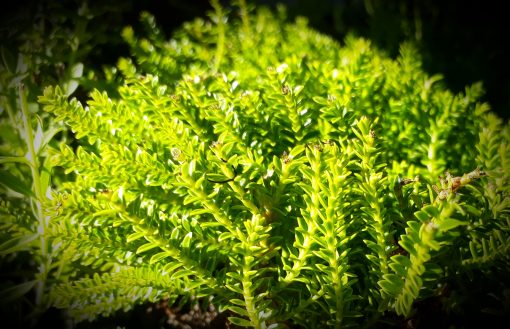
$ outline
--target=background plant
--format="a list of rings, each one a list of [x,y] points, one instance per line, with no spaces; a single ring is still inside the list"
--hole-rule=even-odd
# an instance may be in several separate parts
[[[65,250],[60,259],[95,274],[88,276],[77,272],[51,293],[55,302],[81,320],[132,307],[133,302],[166,298],[171,302],[185,302],[193,296],[232,312],[231,323],[260,328],[294,323],[307,327],[373,325],[388,313],[411,316],[414,301],[445,294],[442,287],[481,276],[488,286],[507,287],[501,279],[508,271],[508,167],[504,164],[508,155],[508,127],[477,101],[481,94],[480,84],[467,88],[464,94],[454,95],[442,87],[440,77],[423,74],[418,53],[409,45],[402,45],[397,61],[385,57],[366,40],[347,37],[344,47],[308,28],[304,19],[285,25],[283,10],[275,16],[263,8],[252,15],[241,5],[241,19],[229,21],[224,10],[215,2],[211,20],[198,19],[186,25],[167,42],[150,15],[143,15],[148,37],[138,38],[129,27],[123,33],[135,59],[122,59],[117,66],[126,80],[114,96],[96,90],[85,107],[58,88],[48,88],[40,99],[46,110],[67,123],[83,144],[75,150],[64,142],[52,154],[52,164],[74,174],[53,197],[48,239]],[[457,296],[444,295],[455,304]],[[453,174],[438,179],[447,170]]]
[[[94,34],[89,31],[88,24],[104,11],[104,7],[95,7],[91,10],[85,1],[73,12],[62,4],[58,5],[47,2],[39,2],[37,6],[25,6],[23,14],[7,17],[8,25],[2,25],[0,42],[0,150],[0,171],[1,227],[0,249],[2,274],[0,298],[2,313],[7,319],[6,325],[10,327],[35,326],[51,305],[48,294],[54,285],[68,273],[65,264],[56,258],[60,250],[45,237],[50,211],[44,204],[52,188],[58,185],[62,176],[48,163],[46,149],[48,144],[60,141],[73,142],[73,137],[62,124],[54,121],[48,114],[41,111],[37,102],[37,96],[41,94],[45,85],[59,84],[66,95],[79,93],[88,88],[83,86],[76,92],[81,82],[85,82],[85,86],[99,85],[95,80],[98,74],[91,71],[87,78],[83,77],[83,61],[96,45],[105,41],[98,38],[92,40]]]

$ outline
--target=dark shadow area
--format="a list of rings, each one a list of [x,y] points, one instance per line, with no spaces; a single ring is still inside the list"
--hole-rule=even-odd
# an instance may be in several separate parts
[[[430,74],[442,74],[447,87],[454,92],[461,92],[469,85],[482,80],[487,94],[482,100],[490,103],[492,110],[507,120],[510,116],[510,57],[508,37],[510,30],[505,2],[495,1],[455,0],[451,1],[431,0],[327,0],[320,1],[287,0],[288,12],[290,17],[299,15],[308,17],[311,26],[341,41],[349,32],[370,39],[376,46],[394,58],[398,53],[399,44],[405,41],[411,41],[416,43],[423,58],[424,69]],[[266,0],[260,3],[272,3]]]
[[[482,80],[486,93],[483,101],[489,102],[493,110],[507,120],[510,114],[510,53],[507,49],[510,26],[507,22],[507,12],[503,1],[489,1],[393,0],[322,0],[318,1],[300,0],[281,0],[287,6],[290,21],[296,16],[307,16],[311,26],[339,40],[343,39],[348,32],[368,38],[378,47],[394,57],[401,42],[408,40],[416,42],[422,54],[425,70],[431,74],[443,73],[446,86],[454,92],[463,91],[466,86]],[[158,0],[140,1],[130,0],[106,2],[90,1],[89,7],[100,11],[92,22],[96,46],[88,57],[88,64],[92,67],[115,63],[119,56],[128,56],[128,49],[119,37],[122,27],[129,25],[138,26],[138,18],[141,11],[148,11],[156,17],[158,25],[168,36],[184,22],[199,16],[204,17],[211,7],[208,1]],[[42,1],[22,0],[2,6],[0,33],[0,42],[6,43],[12,30],[31,28],[39,8],[48,16],[66,15],[65,10],[74,11],[81,5],[81,1],[64,1],[64,10],[53,11],[55,1]],[[276,2],[267,0],[250,1],[256,5],[266,5],[274,7]],[[230,1],[220,1],[227,7]]]

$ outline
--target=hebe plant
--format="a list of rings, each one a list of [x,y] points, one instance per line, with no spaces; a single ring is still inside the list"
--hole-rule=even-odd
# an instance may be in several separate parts
[[[62,251],[62,258],[76,269],[51,293],[56,306],[68,309],[79,320],[95,318],[146,301],[186,302],[194,297],[231,312],[230,323],[257,328],[274,328],[294,324],[312,328],[372,325],[386,314],[412,316],[416,301],[442,294],[450,281],[471,279],[470,273],[480,273],[486,283],[509,271],[509,190],[510,128],[488,111],[488,105],[477,103],[482,91],[478,83],[457,96],[442,87],[439,77],[424,74],[417,51],[410,45],[403,45],[396,61],[389,58],[362,39],[348,37],[343,46],[307,27],[304,18],[287,25],[283,10],[276,15],[262,8],[253,14],[242,4],[239,19],[229,16],[215,1],[211,20],[198,19],[185,25],[167,42],[150,15],[143,14],[147,38],[138,38],[130,27],[122,34],[132,49],[133,59],[120,59],[118,67],[125,79],[115,95],[93,90],[86,107],[57,88],[47,88],[40,100],[46,110],[71,127],[80,145],[61,144],[59,150],[51,149],[53,165],[64,167],[68,177],[46,206],[51,217],[47,238]]]

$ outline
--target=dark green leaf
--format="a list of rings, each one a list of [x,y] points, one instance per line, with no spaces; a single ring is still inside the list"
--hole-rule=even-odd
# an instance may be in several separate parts
[[[33,281],[28,281],[23,283],[6,288],[4,290],[0,291],[0,300],[3,303],[9,302],[17,299],[23,296],[27,293],[35,286],[38,281],[36,280],[31,280]]]
[[[1,184],[8,188],[25,196],[30,197],[35,197],[35,195],[31,188],[28,187],[25,181],[12,174],[6,170],[0,168],[0,184]]]
[[[250,321],[241,318],[235,317],[228,317],[228,319],[232,324],[243,327],[253,327],[253,326]]]
[[[11,238],[11,239],[5,242],[0,245],[0,255],[4,256],[11,253],[20,251],[28,249],[31,243],[39,237],[39,234],[30,234],[32,235],[27,235],[20,237]]]

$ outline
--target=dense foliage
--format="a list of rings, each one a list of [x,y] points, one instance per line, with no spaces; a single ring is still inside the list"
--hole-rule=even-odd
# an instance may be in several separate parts
[[[72,139],[62,123],[54,121],[51,115],[42,111],[37,101],[45,86],[58,83],[67,95],[76,94],[79,86],[96,84],[97,77],[92,70],[88,71],[89,79],[83,76],[84,67],[89,64],[87,57],[94,48],[106,40],[115,43],[107,37],[96,37],[90,30],[93,21],[105,11],[105,6],[96,6],[92,9],[84,2],[73,11],[67,9],[63,3],[57,4],[39,1],[37,10],[31,6],[23,7],[23,12],[14,14],[2,10],[2,24],[0,28],[0,226],[0,310],[5,321],[3,325],[10,328],[34,326],[51,305],[48,294],[60,276],[58,254],[45,235],[49,217],[45,214],[44,201],[53,186],[59,185],[60,174],[52,169],[47,156],[47,144],[58,147],[58,142]],[[103,28],[97,26],[94,30],[100,34]],[[49,12],[42,10],[45,6],[49,7]]]
[[[441,85],[441,77],[424,74],[419,55],[410,44],[402,45],[398,59],[390,59],[362,39],[348,37],[343,45],[308,28],[303,18],[287,25],[284,10],[274,14],[262,8],[252,13],[242,4],[238,20],[213,1],[215,10],[210,20],[198,19],[185,25],[167,41],[150,15],[143,15],[147,36],[139,37],[128,27],[122,35],[131,48],[132,57],[120,60],[117,68],[123,81],[114,92],[95,90],[83,105],[60,87],[48,87],[39,101],[46,111],[69,126],[78,142],[45,148],[45,185],[37,187],[36,204],[43,227],[32,238],[41,238],[56,259],[48,264],[45,275],[57,278],[48,298],[54,306],[69,310],[77,320],[92,319],[149,300],[168,299],[170,303],[197,299],[231,312],[230,323],[262,329],[298,325],[309,328],[375,325],[388,314],[412,316],[415,302],[433,296],[451,297],[453,310],[457,295],[445,295],[445,288],[460,280],[468,282],[478,275],[499,294],[505,287],[501,279],[509,270],[509,184],[510,128],[477,101],[483,91],[478,84],[455,96]],[[66,172],[51,189],[49,175],[62,167]],[[9,218],[12,231],[23,226],[23,216]],[[22,242],[12,240],[2,253],[9,254]],[[27,138],[38,145],[29,157],[36,160],[41,138]]]

